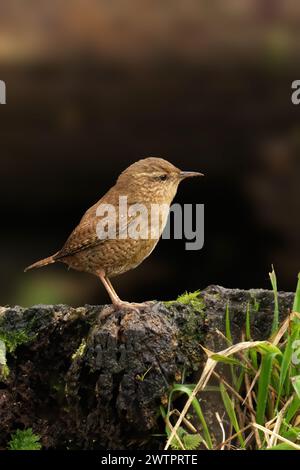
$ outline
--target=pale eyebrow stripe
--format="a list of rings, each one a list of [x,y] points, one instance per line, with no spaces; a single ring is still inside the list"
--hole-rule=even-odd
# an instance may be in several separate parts
[[[161,172],[157,171],[150,174],[152,175],[160,175],[162,173],[166,173],[166,172],[162,170]],[[138,175],[143,176],[149,176],[150,173],[148,172],[144,172],[142,173],[138,173]]]

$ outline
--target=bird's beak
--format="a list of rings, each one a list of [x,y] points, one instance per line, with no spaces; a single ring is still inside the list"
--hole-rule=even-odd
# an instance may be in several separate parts
[[[204,174],[198,172],[188,171],[181,171],[180,174],[180,178],[183,179],[191,177],[204,176]]]

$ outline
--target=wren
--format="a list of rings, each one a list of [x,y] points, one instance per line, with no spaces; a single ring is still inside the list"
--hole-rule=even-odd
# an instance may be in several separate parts
[[[146,304],[131,303],[122,301],[117,294],[110,281],[111,278],[135,268],[152,252],[158,242],[167,221],[167,211],[162,211],[157,220],[155,227],[151,226],[151,208],[154,204],[162,206],[168,210],[176,194],[179,183],[185,178],[204,175],[198,172],[182,171],[162,158],[150,157],[135,162],[122,172],[114,185],[98,202],[88,209],[61,249],[53,255],[28,266],[25,271],[58,262],[62,262],[74,269],[91,273],[99,277],[107,291],[113,304],[117,309],[124,308],[135,308],[145,307]],[[144,209],[139,215],[139,221],[140,229],[150,228],[148,236],[138,237],[128,235],[136,222],[136,214],[128,214],[123,223],[119,217],[120,199],[126,195],[128,206],[142,205]],[[99,208],[108,206],[114,208],[115,224],[114,236],[105,238],[99,235]],[[155,237],[150,235],[156,233]]]

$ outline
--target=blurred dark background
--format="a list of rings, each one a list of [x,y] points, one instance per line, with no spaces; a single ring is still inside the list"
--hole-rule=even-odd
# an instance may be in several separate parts
[[[200,251],[184,251],[184,241],[162,240],[150,257],[140,267],[113,280],[117,290],[125,300],[171,299],[186,290],[191,291],[215,283],[230,287],[269,287],[268,271],[274,263],[280,289],[293,290],[300,265],[299,247],[300,211],[299,183],[300,179],[300,108],[291,103],[291,82],[300,78],[300,3],[295,0],[231,0],[183,1],[109,0],[35,1],[0,0],[0,78],[7,84],[7,104],[0,106],[1,164],[1,232],[0,255],[1,265],[0,304],[67,303],[74,305],[105,302],[109,300],[99,281],[90,275],[67,270],[62,264],[23,274],[25,266],[58,250],[87,208],[99,199],[113,183],[120,171],[139,158],[147,156],[162,156],[184,170],[198,170],[205,173],[205,178],[182,183],[175,201],[205,204],[205,247]]]

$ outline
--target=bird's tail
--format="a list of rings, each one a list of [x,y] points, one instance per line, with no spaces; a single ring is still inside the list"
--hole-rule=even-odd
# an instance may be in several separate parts
[[[51,256],[38,261],[29,266],[24,269],[24,273],[25,272],[31,269],[36,268],[42,267],[56,262],[56,255],[59,253],[55,253],[55,254]]]

